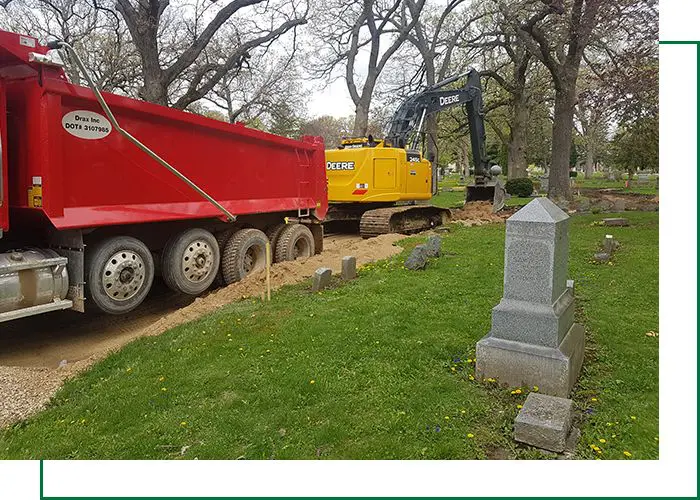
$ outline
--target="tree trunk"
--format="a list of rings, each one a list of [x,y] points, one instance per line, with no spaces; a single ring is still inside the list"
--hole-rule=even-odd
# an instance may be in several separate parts
[[[565,80],[556,90],[555,99],[552,144],[552,159],[549,176],[549,186],[548,197],[553,198],[560,198],[571,199],[569,180],[569,167],[573,130],[574,107],[576,99],[576,78]]]
[[[524,94],[513,94],[512,116],[508,146],[508,179],[522,178],[527,177],[527,166],[526,155],[527,137],[528,111],[526,101]]]
[[[589,144],[587,144],[586,153],[585,164],[585,168],[584,172],[585,174],[585,178],[588,179],[592,177],[593,175],[595,163],[595,148],[592,142],[594,141],[589,141]]]
[[[140,91],[140,97],[146,101],[166,106],[168,105],[168,90],[169,82],[167,82],[159,61],[157,39],[157,34],[154,28],[145,31],[144,36],[135,37],[134,41],[140,54],[143,67],[143,85]]]
[[[369,104],[369,99],[363,99],[357,104],[356,108],[354,124],[353,129],[353,137],[362,137],[366,136],[368,128]]]
[[[465,178],[469,176],[469,154],[470,140],[467,136],[462,139],[462,163],[461,167],[462,169],[462,174]]]

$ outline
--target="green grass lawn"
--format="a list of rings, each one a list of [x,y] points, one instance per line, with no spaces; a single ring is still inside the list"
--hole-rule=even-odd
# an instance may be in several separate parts
[[[0,434],[0,458],[109,458],[290,459],[547,458],[538,451],[512,442],[512,422],[529,389],[513,395],[509,389],[472,380],[475,343],[489,331],[491,310],[502,294],[504,224],[466,228],[455,225],[443,241],[444,254],[421,273],[402,268],[403,255],[362,268],[358,279],[318,294],[309,293],[309,283],[286,287],[274,294],[271,304],[252,299],[234,303],[203,319],[176,328],[158,337],[139,339],[66,384],[46,411]],[[644,335],[658,329],[658,213],[627,213],[632,227],[606,228],[591,224],[603,216],[576,216],[571,219],[570,276],[577,281],[578,317],[587,329],[587,350],[583,373],[574,395],[583,435],[577,453],[580,458],[632,458],[658,459],[658,338]],[[622,244],[611,265],[594,265],[590,259],[604,235],[611,231]],[[417,237],[401,241],[407,249],[423,239]]]
[[[460,208],[464,205],[465,199],[465,191],[440,191],[430,199],[430,204],[444,208]]]

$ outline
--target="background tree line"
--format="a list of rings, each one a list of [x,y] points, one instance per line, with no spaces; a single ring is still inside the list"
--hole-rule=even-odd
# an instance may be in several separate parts
[[[404,98],[473,66],[482,72],[490,160],[506,168],[509,178],[526,177],[528,165],[549,173],[549,196],[569,198],[569,170],[578,166],[588,178],[597,169],[658,170],[658,4],[652,0],[328,0],[322,3],[305,0],[44,0],[3,0],[2,28],[47,39],[59,38],[74,44],[102,89],[230,121],[244,121],[250,126],[293,137],[305,134],[323,135],[330,148],[346,135],[381,134],[394,110]],[[441,167],[453,163],[466,170],[471,156],[464,110],[452,109],[425,121],[425,153]],[[356,109],[352,117],[308,116],[307,101],[312,89],[336,80],[342,81]],[[67,76],[76,83],[82,80],[74,65],[66,60]]]

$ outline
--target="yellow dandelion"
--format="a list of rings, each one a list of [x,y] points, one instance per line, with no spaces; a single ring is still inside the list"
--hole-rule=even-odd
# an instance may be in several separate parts
[[[598,400],[598,399],[594,397],[595,398],[591,398],[591,402],[597,402]]]
[[[467,359],[467,363],[472,363],[472,359]]]
[[[517,389],[513,392],[516,394],[520,394],[522,393],[521,389]]]
[[[606,442],[607,441],[603,438],[601,438],[600,437],[599,442],[605,444]]]
[[[534,392],[538,392],[539,391],[539,387],[538,386],[534,386],[533,389]]]
[[[467,438],[472,439],[470,438],[474,438],[474,435],[472,433],[468,433],[467,436]]]
[[[129,366],[126,370],[127,373],[130,373],[132,370],[131,366],[130,368]]]
[[[450,417],[448,416],[443,417],[446,419],[444,420],[450,420]]]
[[[164,376],[160,376],[159,379],[160,383],[161,382],[165,381],[165,377]]]
[[[517,406],[516,404],[516,408],[518,409],[522,409],[523,405],[518,404]]]
[[[453,365],[453,367],[451,367],[451,371],[456,371],[456,369]]]
[[[627,457],[632,457],[632,453],[629,453],[631,452],[625,450],[624,452],[623,450],[623,454]]]
[[[164,387],[160,389],[162,390],[160,391],[166,392],[167,390],[168,389]]]
[[[243,351],[244,349],[245,348],[241,347],[240,346],[239,351]]]
[[[513,390],[512,392],[511,390],[511,395],[513,395],[517,393]]]
[[[310,384],[315,384],[315,380],[310,380]]]
[[[612,434],[612,438],[616,438],[617,437],[616,434]]]
[[[630,416],[631,420],[635,420],[638,418],[635,416],[631,416],[631,418]]]
[[[461,410],[460,412],[461,414],[465,414],[467,412],[465,410]],[[657,439],[658,441],[658,438]]]
[[[473,375],[469,375],[469,377],[468,377],[470,381],[471,381],[475,380]]]
[[[489,378],[488,377],[487,382],[496,382],[496,379],[494,378]]]

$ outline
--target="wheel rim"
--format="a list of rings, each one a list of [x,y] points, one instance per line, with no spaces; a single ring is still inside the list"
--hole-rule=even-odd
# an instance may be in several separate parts
[[[196,283],[206,279],[214,271],[214,253],[209,243],[204,240],[194,240],[186,248],[181,260],[182,272],[186,279],[191,282]]]
[[[246,275],[262,266],[264,263],[264,257],[262,256],[262,252],[259,247],[254,246],[250,246],[246,251],[243,258],[243,270]]]
[[[128,250],[123,250],[112,255],[107,261],[103,269],[102,276],[102,286],[106,294],[112,299],[118,301],[125,301],[130,299],[136,295],[144,286],[145,278],[145,267],[143,259],[135,252]]]
[[[298,238],[294,245],[293,250],[293,257],[295,260],[300,257],[310,257],[310,248],[308,242],[303,238]]]

